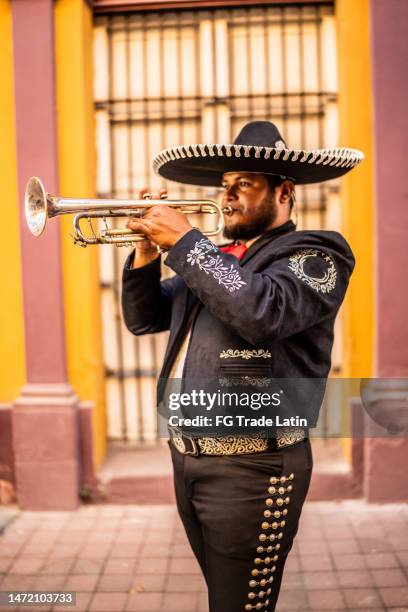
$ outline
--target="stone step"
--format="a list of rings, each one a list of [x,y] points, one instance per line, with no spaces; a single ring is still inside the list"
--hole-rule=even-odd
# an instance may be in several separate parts
[[[93,488],[91,501],[98,503],[129,504],[133,503],[152,504],[174,503],[171,457],[165,440],[157,444],[149,445],[127,445],[116,443],[111,445],[103,463],[96,475],[97,482]],[[352,473],[343,456],[339,440],[327,440],[313,439],[312,443],[314,459],[314,469],[308,499],[315,501],[322,501],[359,498],[361,494],[361,480]]]

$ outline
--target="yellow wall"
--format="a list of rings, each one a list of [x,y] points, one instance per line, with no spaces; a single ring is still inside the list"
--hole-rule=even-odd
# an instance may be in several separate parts
[[[92,14],[87,4],[81,0],[57,0],[55,7],[55,33],[57,88],[57,113],[59,153],[60,194],[69,197],[94,197],[95,181],[95,142],[94,133],[92,45]],[[98,247],[83,248],[73,245],[69,234],[72,230],[72,216],[62,216],[62,257],[63,261],[69,381],[82,400],[92,400],[95,405],[93,421],[95,467],[99,466],[106,452],[106,425],[103,356],[101,325],[98,256]]]
[[[343,211],[343,233],[352,246],[356,259],[356,265],[351,281],[345,305],[346,331],[345,337],[347,360],[345,373],[352,378],[367,377],[373,375],[374,355],[374,276],[375,270],[374,247],[373,153],[372,130],[372,101],[369,14],[369,0],[337,0],[336,4],[339,68],[340,144],[361,149],[365,155],[365,159],[359,167],[348,174],[341,180]],[[354,395],[358,395],[359,388],[357,383],[350,389]],[[350,440],[344,444],[345,453],[349,455]]]
[[[25,382],[25,359],[20,246],[17,187],[17,167],[15,137],[12,31],[11,3],[7,0],[0,0],[0,65],[1,85],[0,108],[0,181],[1,222],[0,259],[2,263],[0,313],[0,335],[1,341],[0,364],[0,402],[12,402],[19,393]]]

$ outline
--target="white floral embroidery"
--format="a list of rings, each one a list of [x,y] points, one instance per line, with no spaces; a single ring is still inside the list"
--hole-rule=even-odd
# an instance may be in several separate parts
[[[204,271],[207,275],[210,274],[222,285],[232,293],[247,284],[241,277],[235,266],[231,263],[230,268],[224,265],[222,257],[218,254],[212,255],[212,252],[219,252],[217,248],[208,240],[204,238],[195,244],[194,248],[190,250],[187,256],[187,261],[192,266],[197,265],[200,270]]]
[[[251,350],[247,349],[241,350],[228,349],[222,351],[219,356],[224,359],[231,358],[235,358],[240,357],[245,359],[258,358],[270,358],[271,356],[270,351],[262,349],[255,349]]]
[[[315,290],[316,292],[329,293],[335,288],[337,276],[337,272],[332,258],[328,255],[316,249],[304,249],[298,251],[290,257],[288,267],[296,276]],[[321,257],[327,264],[327,268],[322,277],[313,277],[307,274],[304,270],[305,263],[309,257]]]

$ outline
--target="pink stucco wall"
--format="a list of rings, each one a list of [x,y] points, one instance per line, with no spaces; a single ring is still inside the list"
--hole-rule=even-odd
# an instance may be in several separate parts
[[[376,241],[377,245],[376,262],[377,286],[376,309],[376,377],[392,379],[408,377],[408,285],[407,281],[408,259],[408,200],[406,146],[408,131],[407,101],[408,97],[408,81],[406,77],[408,62],[408,38],[405,30],[408,20],[408,4],[406,0],[371,0],[371,27],[374,117],[374,143],[376,211]],[[408,494],[408,473],[406,469],[406,459],[408,455],[408,433],[402,433],[397,436],[367,438],[365,442],[365,458],[364,491],[366,500],[379,503],[406,501]],[[391,473],[398,486],[390,487],[386,484]],[[385,410],[392,409],[391,399]],[[390,380],[391,393],[393,380]]]
[[[408,65],[408,40],[407,36],[408,4],[407,0],[372,0],[371,7],[373,78],[376,210],[377,220],[377,322],[377,377],[408,377],[408,281],[408,195],[406,150],[408,133],[408,115],[407,111],[408,91],[407,69]]]
[[[13,0],[12,4],[17,146],[18,180],[19,198],[21,205],[21,235],[27,378],[30,383],[60,382],[66,380],[66,372],[61,259],[58,220],[51,220],[41,238],[34,238],[27,229],[24,213],[23,202],[26,182],[30,176],[37,175],[43,180],[47,191],[58,193],[58,167],[56,126],[53,21],[53,0]]]

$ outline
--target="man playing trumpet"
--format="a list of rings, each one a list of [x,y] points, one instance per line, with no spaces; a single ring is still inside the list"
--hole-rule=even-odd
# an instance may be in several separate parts
[[[353,253],[340,233],[329,231],[298,231],[290,218],[296,184],[319,182],[343,175],[361,161],[363,154],[352,149],[305,151],[288,149],[275,125],[264,120],[246,124],[233,144],[184,145],[160,152],[153,161],[155,171],[166,178],[187,184],[223,187],[224,237],[234,242],[220,249],[190,224],[185,215],[164,205],[152,207],[143,217],[129,221],[128,227],[148,237],[127,259],[123,274],[123,313],[128,330],[137,335],[171,330],[160,379],[218,379],[221,373],[248,381],[254,378],[285,379],[326,379],[330,369],[334,322],[343,300],[354,265]],[[310,482],[313,462],[307,427],[273,427],[268,435],[193,436],[171,430],[169,446],[172,456],[177,507],[191,545],[208,585],[210,612],[237,612],[241,610],[275,610],[286,559],[298,529],[298,522]],[[160,280],[161,256],[156,249],[168,251],[164,263],[176,273],[171,279]],[[163,401],[163,386],[159,385],[158,402]],[[314,410],[311,426],[318,419]]]

